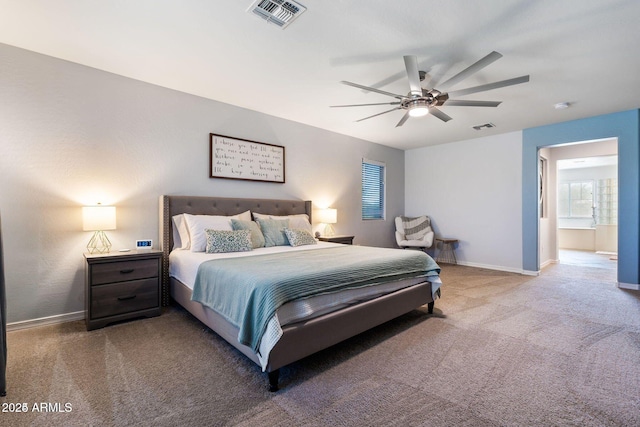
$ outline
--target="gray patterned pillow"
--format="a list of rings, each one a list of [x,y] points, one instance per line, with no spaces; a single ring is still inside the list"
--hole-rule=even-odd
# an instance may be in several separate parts
[[[307,230],[299,229],[293,229],[285,228],[284,231],[289,242],[290,246],[296,246],[317,244],[317,242],[313,236]]]
[[[206,247],[206,253],[222,253],[231,252],[252,251],[252,244],[249,230],[238,230],[234,231],[206,229],[207,242]]]

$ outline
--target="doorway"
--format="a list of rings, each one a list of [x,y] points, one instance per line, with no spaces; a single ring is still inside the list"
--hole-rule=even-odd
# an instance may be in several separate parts
[[[540,150],[540,195],[540,258],[542,266],[555,263],[617,270],[618,236],[618,147],[616,138],[602,141],[575,143],[570,145],[551,147]]]
[[[557,222],[558,258],[560,263],[581,266],[611,269],[617,269],[618,203],[617,165],[619,158],[615,155],[563,159],[557,161]]]
[[[612,281],[617,270],[618,232],[618,223],[617,184],[618,170],[617,139],[594,141],[548,147],[540,150],[540,217],[539,234],[541,267],[554,263],[607,269],[613,272]]]

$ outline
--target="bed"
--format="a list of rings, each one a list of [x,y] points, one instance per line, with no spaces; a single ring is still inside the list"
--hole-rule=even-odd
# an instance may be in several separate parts
[[[194,293],[194,281],[202,282],[204,274],[197,270],[199,265],[224,266],[238,265],[240,271],[244,255],[249,255],[253,265],[258,259],[273,264],[275,257],[293,257],[288,262],[298,262],[299,257],[325,259],[330,256],[348,259],[354,251],[370,251],[365,255],[375,260],[379,254],[374,251],[393,251],[388,255],[399,256],[404,252],[418,252],[393,249],[347,247],[343,245],[322,242],[306,247],[258,248],[247,254],[222,254],[223,262],[219,259],[205,263],[206,254],[174,249],[174,238],[179,240],[174,217],[180,214],[240,217],[248,212],[273,218],[306,215],[311,223],[311,201],[260,199],[244,199],[190,196],[165,196],[160,196],[160,231],[163,260],[162,300],[165,307],[173,300],[184,308],[267,372],[271,392],[278,390],[280,368],[424,305],[428,305],[428,312],[432,313],[435,301],[440,291],[439,268],[430,268],[428,273],[399,273],[378,283],[346,287],[335,278],[335,291],[305,297],[279,307],[275,315],[269,318],[263,331],[258,326],[259,336],[257,342],[244,339],[256,334],[244,334],[245,327],[233,321],[229,314],[212,309],[208,301],[199,302],[192,300],[203,293],[198,288]],[[307,318],[298,313],[317,300],[323,302],[332,308],[323,307]],[[286,310],[297,303],[305,308],[293,308],[291,312],[295,312],[288,321],[279,323],[281,317],[287,318]],[[345,295],[353,291],[359,295],[351,300]],[[304,288],[310,279],[304,279],[299,287]],[[326,274],[327,286],[334,278]],[[368,295],[363,298],[358,292]]]

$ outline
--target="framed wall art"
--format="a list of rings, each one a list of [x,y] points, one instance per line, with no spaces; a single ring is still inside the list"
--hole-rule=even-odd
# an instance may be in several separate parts
[[[210,133],[210,178],[217,178],[285,183],[285,146],[275,145],[236,138]]]

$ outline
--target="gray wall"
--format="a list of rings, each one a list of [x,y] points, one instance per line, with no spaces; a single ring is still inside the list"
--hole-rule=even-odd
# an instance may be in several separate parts
[[[406,211],[408,215],[430,214],[436,235],[459,239],[456,253],[459,264],[508,271],[521,272],[521,216],[521,150],[522,131],[496,135],[405,151],[406,173],[405,195],[406,201]]]
[[[398,150],[183,93],[174,91],[5,45],[0,43],[0,208],[3,218],[8,310],[8,322],[16,322],[81,312],[84,308],[83,253],[91,233],[82,231],[81,206],[100,202],[117,206],[117,229],[108,233],[115,249],[133,246],[135,239],[146,238],[158,239],[158,199],[161,194],[213,195],[217,196],[310,199],[316,207],[330,206],[338,209],[338,222],[334,228],[338,234],[354,234],[356,245],[393,246],[393,217],[404,212],[404,152]],[[286,184],[281,184],[213,179],[208,178],[209,132],[286,146]],[[387,163],[387,220],[363,222],[360,218],[360,165],[363,157]]]

